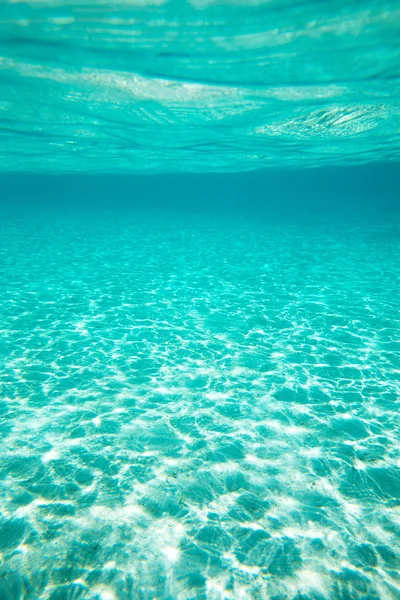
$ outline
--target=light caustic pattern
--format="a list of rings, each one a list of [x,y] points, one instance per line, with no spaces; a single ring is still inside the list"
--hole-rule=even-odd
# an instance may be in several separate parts
[[[324,165],[342,165],[400,159],[400,111],[399,107],[400,47],[400,0],[328,1],[261,0],[237,1],[191,0],[36,0],[29,2],[2,0],[0,8],[0,169],[4,171],[77,172],[235,172],[271,167],[306,167]]]
[[[1,218],[1,399],[0,596],[3,600],[265,599],[394,599],[400,597],[400,451],[399,392],[400,354],[399,279],[400,249],[397,224],[371,223],[337,226],[266,223],[215,217],[134,214],[91,216],[44,214]]]

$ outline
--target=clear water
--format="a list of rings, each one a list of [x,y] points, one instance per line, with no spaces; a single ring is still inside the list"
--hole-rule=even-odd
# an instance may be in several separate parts
[[[4,600],[24,599],[77,600],[280,598],[312,599],[399,598],[400,579],[400,426],[399,422],[400,324],[400,218],[336,219],[326,215],[303,218],[255,218],[237,213],[130,210],[91,207],[85,210],[37,206],[32,210],[3,209],[1,224],[1,347],[5,365],[2,371],[0,548],[5,566],[0,569],[0,597]]]
[[[2,0],[0,10],[0,600],[400,600],[400,44],[400,1],[381,0],[359,2],[284,0],[238,2],[141,0]]]
[[[4,171],[87,172],[236,172],[271,167],[302,167],[399,160],[400,134],[399,82],[400,70],[400,0],[296,0],[252,0],[248,1],[184,0],[38,0],[29,2],[2,0],[0,7],[0,124],[1,128],[0,167]]]

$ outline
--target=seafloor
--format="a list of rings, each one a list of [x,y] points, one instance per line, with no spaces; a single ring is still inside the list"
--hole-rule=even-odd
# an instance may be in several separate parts
[[[0,600],[266,599],[400,599],[400,430],[399,407],[400,348],[399,228],[392,219],[338,222],[301,220],[273,221],[229,215],[137,211],[50,211],[4,212],[0,223],[1,349],[4,361],[1,378]]]

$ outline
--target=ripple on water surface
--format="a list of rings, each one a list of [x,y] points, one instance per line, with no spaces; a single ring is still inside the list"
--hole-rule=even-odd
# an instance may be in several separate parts
[[[399,243],[386,224],[332,226],[258,223],[242,220],[165,215],[161,220],[147,215],[99,218],[50,214],[1,220],[1,342],[2,356],[0,543],[0,597],[4,600],[29,599],[60,600],[280,598],[284,599],[399,598],[400,469],[399,452]]]
[[[398,0],[327,1],[261,0],[112,0],[38,0],[32,1],[2,0],[0,16],[0,171],[123,173],[218,172],[251,171],[268,167],[307,168],[311,166],[364,164],[374,161],[399,161],[400,144],[399,71],[400,4]]]

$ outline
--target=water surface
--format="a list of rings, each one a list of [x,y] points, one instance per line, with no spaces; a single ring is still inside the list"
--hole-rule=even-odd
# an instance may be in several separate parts
[[[152,173],[163,172],[228,172],[247,171],[270,167],[300,167],[355,164],[379,161],[399,161],[400,4],[398,0],[321,1],[261,0],[222,2],[211,0],[118,0],[112,3],[96,0],[37,0],[29,2],[3,0],[0,10],[0,65],[1,87],[0,114],[0,167],[1,171]]]

